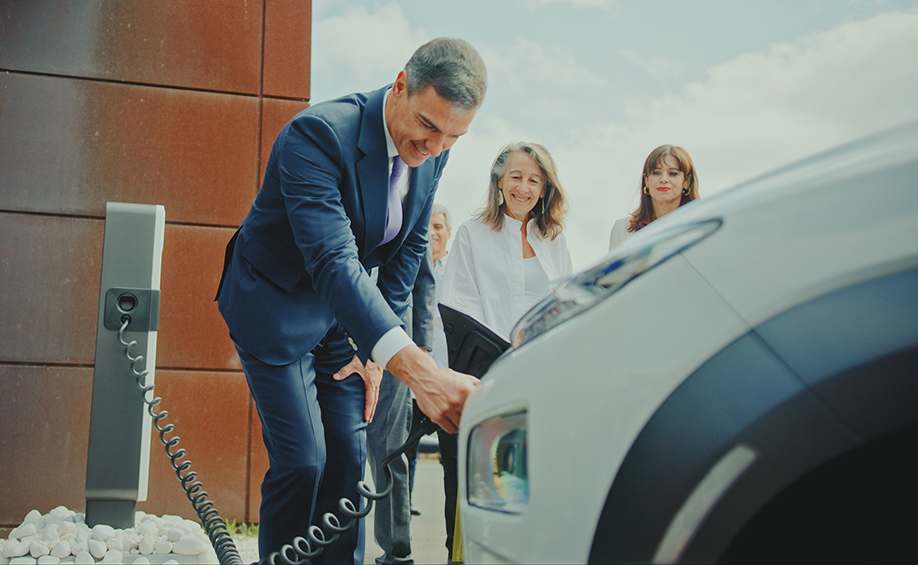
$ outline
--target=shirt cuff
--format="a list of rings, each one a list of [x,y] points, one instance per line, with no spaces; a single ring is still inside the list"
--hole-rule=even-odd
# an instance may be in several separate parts
[[[371,351],[371,358],[382,367],[385,368],[390,360],[400,351],[406,347],[415,345],[414,343],[401,326],[396,326],[391,329],[381,337]]]

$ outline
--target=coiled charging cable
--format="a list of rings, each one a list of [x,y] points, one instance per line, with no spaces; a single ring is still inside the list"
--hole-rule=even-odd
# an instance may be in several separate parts
[[[130,322],[130,318],[124,315],[118,335],[145,404],[162,443],[184,491],[207,534],[222,565],[245,565],[225,524],[197,477],[196,472],[190,470],[191,461],[185,458],[186,451],[182,448],[174,449],[179,443],[180,439],[176,434],[167,439],[165,435],[174,431],[174,424],[161,425],[161,421],[169,415],[165,409],[154,413],[154,408],[161,403],[162,399],[153,395],[155,385],[145,383],[149,370],[138,371],[137,365],[144,359],[142,355],[132,356],[129,350],[137,344],[136,339],[128,342],[124,339],[124,333]],[[358,520],[367,516],[372,509],[372,502],[388,496],[392,492],[393,484],[390,464],[418,442],[422,436],[432,433],[439,428],[426,416],[421,419],[420,424],[403,445],[387,457],[382,463],[386,482],[382,490],[374,492],[364,480],[357,483],[358,493],[368,501],[363,510],[358,510],[350,499],[342,498],[339,502],[339,511],[348,519],[344,525],[334,513],[328,512],[321,518],[324,529],[314,525],[309,527],[306,538],[297,537],[290,543],[256,563],[260,565],[303,565],[355,526]]]
[[[155,385],[145,383],[149,370],[138,371],[137,365],[144,359],[142,355],[132,356],[129,350],[137,344],[136,339],[128,342],[124,339],[124,333],[130,322],[130,318],[124,315],[118,336],[120,342],[124,347],[125,355],[130,362],[132,371],[156,430],[185,493],[206,532],[217,555],[220,565],[245,565],[226,526],[200,481],[196,480],[196,472],[190,470],[191,461],[184,458],[186,451],[182,448],[174,449],[181,439],[176,435],[166,439],[165,435],[174,430],[174,425],[170,423],[161,426],[161,421],[169,415],[165,409],[154,413],[154,408],[161,403],[161,397],[155,397],[153,393]]]
[[[339,502],[339,509],[348,521],[342,525],[340,520],[335,514],[328,512],[323,516],[322,523],[328,534],[321,528],[314,525],[309,528],[306,538],[296,537],[291,544],[284,545],[279,551],[273,552],[258,562],[259,565],[303,565],[309,560],[319,555],[323,550],[356,525],[358,520],[368,515],[372,508],[372,502],[384,498],[391,493],[393,486],[392,476],[389,465],[399,457],[407,459],[405,452],[420,441],[421,437],[437,431],[438,427],[425,415],[419,423],[419,427],[412,433],[403,445],[382,461],[386,483],[380,492],[374,492],[365,481],[359,481],[357,485],[358,493],[368,501],[363,510],[358,510],[350,499],[342,498]]]

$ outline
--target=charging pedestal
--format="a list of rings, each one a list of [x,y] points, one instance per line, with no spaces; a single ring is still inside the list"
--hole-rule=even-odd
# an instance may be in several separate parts
[[[133,528],[136,502],[146,500],[147,495],[152,419],[147,411],[130,362],[119,339],[119,332],[124,322],[129,321],[123,337],[127,341],[137,341],[130,351],[132,356],[143,355],[143,360],[137,363],[137,372],[148,370],[144,384],[153,385],[154,375],[165,214],[163,206],[108,202],[106,209],[104,240],[86,482],[86,523],[91,527],[102,523],[120,529]]]

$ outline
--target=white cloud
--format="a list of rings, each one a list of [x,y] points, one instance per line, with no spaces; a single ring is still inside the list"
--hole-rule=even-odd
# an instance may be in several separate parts
[[[576,8],[598,8],[609,9],[615,4],[615,0],[516,0],[521,4],[532,10],[542,6],[553,4],[567,5]]]
[[[686,85],[676,92],[631,103],[622,119],[577,133],[577,142],[549,145],[572,202],[567,234],[576,268],[585,267],[605,254],[611,224],[636,206],[641,167],[648,152],[664,143],[684,146],[692,156],[699,173],[703,197],[783,165],[865,135],[918,117],[918,10],[877,15],[867,20],[847,22],[827,31],[809,34],[792,43],[776,43],[763,50],[746,53],[708,69],[706,80]],[[487,180],[479,171],[490,163],[500,146],[530,132],[492,119],[458,144],[446,171],[438,198],[453,209],[457,226],[462,220],[463,205],[472,195],[473,208],[481,204]],[[520,54],[545,55],[544,48],[520,41],[503,61],[488,61],[494,75],[519,71],[511,62],[528,60]],[[557,72],[575,73],[594,83],[587,68],[558,69],[558,58],[547,57],[550,70],[542,71],[522,65],[543,81]],[[603,104],[601,96],[580,98],[582,104]],[[556,102],[553,91],[530,97]]]
[[[648,149],[663,143],[683,144],[696,159],[708,164],[706,170],[699,165],[699,173],[710,193],[787,163],[852,139],[918,117],[918,65],[913,54],[918,52],[918,11],[882,15],[861,22],[848,22],[828,31],[810,34],[793,43],[774,44],[764,51],[747,53],[709,69],[706,82],[689,84],[680,92],[633,105],[623,125],[607,125],[597,131],[600,144],[611,149],[636,144]]]
[[[646,55],[633,50],[623,50],[619,52],[634,66],[641,69],[662,82],[671,82],[675,79],[679,78],[682,73],[684,66],[682,62],[677,59],[667,58],[651,55]]]
[[[553,94],[561,90],[580,91],[587,89],[594,90],[604,85],[607,80],[598,76],[562,45],[555,42],[537,41],[521,35],[511,47],[498,47],[491,45],[480,45],[479,50],[488,67],[489,81],[489,89],[493,86],[505,90],[507,94],[515,96],[526,95],[523,101],[536,100],[542,97],[534,94],[542,93],[549,94],[544,89],[550,86]]]
[[[375,5],[371,10],[361,5],[348,8],[343,15],[315,20],[313,31],[312,73],[321,74],[330,81],[340,73],[349,71],[361,83],[380,85],[394,80],[396,74],[417,48],[428,40],[425,29],[412,29],[400,5],[396,1],[386,5]]]

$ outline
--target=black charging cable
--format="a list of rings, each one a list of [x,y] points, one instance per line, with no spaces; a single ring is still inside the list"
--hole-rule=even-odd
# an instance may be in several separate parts
[[[333,543],[342,535],[354,527],[358,520],[368,515],[372,509],[372,502],[386,497],[391,493],[393,486],[392,474],[389,465],[400,457],[406,457],[404,453],[419,442],[422,436],[435,432],[439,427],[425,416],[420,421],[418,427],[409,437],[404,444],[383,460],[382,464],[385,476],[385,486],[378,492],[373,491],[366,482],[360,481],[357,485],[358,493],[368,501],[363,510],[358,510],[348,498],[342,498],[339,502],[339,510],[348,520],[344,525],[335,514],[328,512],[322,518],[323,529],[314,525],[309,528],[306,538],[298,536],[289,544],[284,545],[279,551],[273,552],[259,561],[257,565],[303,565],[320,554],[325,548]]]
[[[155,385],[146,383],[148,370],[139,371],[137,365],[144,359],[142,355],[132,356],[129,350],[137,344],[136,339],[128,342],[124,339],[124,333],[130,323],[130,317],[123,316],[118,338],[131,365],[131,369],[158,434],[183,489],[211,542],[220,564],[225,565],[245,565],[225,524],[197,477],[196,472],[190,470],[191,461],[187,459],[183,448],[174,449],[181,439],[174,434],[167,438],[166,434],[173,432],[175,425],[161,423],[168,415],[167,410],[153,411],[162,399],[153,395]],[[314,525],[310,526],[306,538],[299,537],[256,563],[260,565],[304,565],[356,525],[358,520],[367,516],[372,509],[372,502],[386,497],[391,493],[393,486],[392,474],[389,465],[420,441],[421,437],[437,430],[438,426],[424,415],[416,429],[402,446],[385,458],[382,463],[386,482],[382,490],[375,492],[363,481],[357,482],[358,493],[368,501],[363,510],[358,510],[348,498],[342,498],[339,502],[339,509],[348,521],[344,525],[333,512],[326,513],[321,520],[324,529]]]

